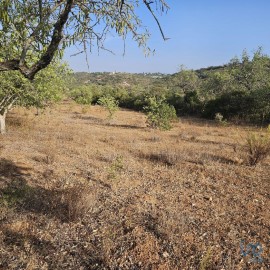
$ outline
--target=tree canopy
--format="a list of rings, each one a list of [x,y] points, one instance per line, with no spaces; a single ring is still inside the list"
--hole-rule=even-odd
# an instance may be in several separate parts
[[[84,0],[2,0],[0,3],[0,43],[3,48],[0,55],[0,71],[18,70],[28,79],[33,80],[37,72],[48,66],[53,59],[55,55],[61,53],[65,48],[75,44],[82,46],[84,52],[88,48],[95,46],[99,49],[105,49],[104,42],[109,33],[115,33],[124,39],[130,34],[140,47],[149,50],[147,46],[147,40],[149,36],[148,30],[143,26],[143,22],[138,14],[139,9],[143,6],[147,9],[157,23],[163,37],[165,39],[164,35],[154,11],[162,12],[167,12],[168,6],[164,0],[100,0],[96,1]]]
[[[30,82],[30,81],[22,76],[22,74],[17,71],[11,71],[0,73],[0,133],[5,133],[5,119],[8,112],[12,109],[13,105],[20,105],[26,107],[33,106],[37,108],[44,108],[61,99],[63,95],[63,91],[67,84],[67,77],[70,72],[66,65],[54,60],[52,64],[38,73],[34,80]]]

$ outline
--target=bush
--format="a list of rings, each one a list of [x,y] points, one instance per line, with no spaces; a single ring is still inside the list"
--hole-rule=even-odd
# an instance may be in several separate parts
[[[270,123],[270,89],[261,89],[259,90],[254,90],[249,93],[241,91],[234,91],[222,94],[222,95],[212,100],[208,101],[205,107],[204,112],[204,116],[213,119],[217,113],[221,113],[225,118],[230,120],[235,118],[247,121],[248,122],[259,123],[263,125]]]
[[[259,89],[249,94],[253,98],[254,102],[254,106],[250,108],[250,119],[254,122],[259,123],[262,125],[266,125],[264,124],[270,123],[270,90],[269,88],[265,88],[263,89]]]
[[[233,92],[225,93],[213,100],[208,101],[205,107],[204,114],[204,116],[208,117],[213,119],[215,117],[216,113],[221,113],[225,119],[230,119],[235,116],[239,116],[242,120],[243,119],[247,117],[249,109],[254,107],[254,100],[248,94],[241,91],[235,91]]]
[[[247,136],[246,141],[246,148],[248,156],[248,161],[249,165],[254,166],[259,163],[266,159],[269,154],[270,156],[270,133],[268,130],[266,134],[259,134],[251,133]]]
[[[150,97],[147,101],[148,106],[144,106],[144,111],[146,112],[147,118],[147,122],[151,128],[158,128],[162,130],[167,130],[171,129],[171,122],[176,119],[177,119],[175,108],[165,102],[165,98],[163,96],[162,98]]]
[[[81,86],[76,88],[71,91],[70,96],[73,100],[79,104],[85,104],[83,105],[90,104],[91,104],[93,95],[90,88],[86,86]]]
[[[115,112],[119,110],[118,102],[114,97],[108,96],[104,96],[100,98],[99,98],[97,103],[103,107],[107,110],[109,114],[108,115],[108,119],[112,119]]]
[[[227,125],[227,121],[225,120],[224,119],[223,115],[219,113],[216,113],[215,116],[215,120],[218,124],[226,126],[224,125]]]
[[[201,115],[203,108],[204,105],[198,92],[199,91],[192,91],[185,93],[177,92],[172,93],[169,94],[167,99],[168,103],[174,106],[176,110],[178,115]]]

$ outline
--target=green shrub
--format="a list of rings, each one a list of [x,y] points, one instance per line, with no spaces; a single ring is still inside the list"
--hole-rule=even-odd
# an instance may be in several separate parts
[[[215,116],[215,121],[219,124],[224,126],[227,125],[227,121],[226,121],[221,113],[216,113]]]
[[[246,118],[250,109],[254,107],[254,99],[247,94],[247,93],[240,91],[233,91],[235,92],[230,92],[223,94],[220,96],[212,100],[208,101],[205,107],[204,114],[204,116],[214,119],[216,113],[221,113],[225,119],[230,119],[233,117],[238,116],[242,119]]]
[[[83,85],[76,88],[71,91],[70,96],[73,100],[79,104],[85,104],[83,105],[90,104],[91,104],[93,95],[92,94],[91,89],[88,87]]]
[[[115,112],[119,110],[118,102],[114,97],[110,96],[104,96],[100,98],[99,98],[97,103],[103,107],[108,111],[108,119],[112,119],[115,113]]]
[[[176,110],[178,115],[201,115],[203,110],[204,102],[203,104],[202,98],[198,91],[192,91],[185,93],[181,91],[177,91],[173,92],[172,91],[168,94],[167,101],[170,105],[173,105]]]
[[[270,123],[270,90],[269,88],[265,88],[263,89],[259,89],[251,92],[250,95],[253,98],[254,102],[254,106],[250,108],[250,113],[249,111],[250,119],[254,122],[259,123],[262,125],[266,125],[264,124]]]
[[[225,93],[218,97],[207,102],[203,113],[205,117],[214,118],[216,113],[220,113],[227,119],[232,119],[237,118],[248,122],[259,123],[263,125],[270,123],[270,89],[260,89],[258,90],[254,90],[249,93],[241,91],[234,91]]]
[[[147,122],[151,128],[158,128],[162,130],[167,130],[171,129],[171,123],[172,121],[177,119],[176,112],[174,107],[166,103],[164,97],[159,98],[153,97],[151,97],[147,99],[147,104],[149,105],[144,106],[144,111],[146,112],[147,118]]]
[[[113,161],[111,165],[108,170],[108,177],[109,179],[113,179],[117,178],[117,176],[124,168],[123,156],[119,155],[117,155],[115,159]]]

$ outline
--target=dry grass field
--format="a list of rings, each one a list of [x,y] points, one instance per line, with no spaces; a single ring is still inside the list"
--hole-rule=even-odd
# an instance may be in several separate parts
[[[8,133],[0,138],[0,269],[54,270],[63,269],[81,270],[92,269],[180,269],[217,269],[221,270],[270,269],[270,158],[255,166],[247,166],[245,159],[245,153],[241,146],[245,141],[246,134],[250,127],[230,126],[220,126],[213,122],[183,117],[170,131],[163,132],[146,127],[144,114],[125,110],[118,111],[114,120],[106,121],[106,114],[98,105],[87,109],[67,102],[47,111],[38,117],[33,112],[18,108],[11,113],[8,120]],[[249,253],[244,258],[243,252]]]

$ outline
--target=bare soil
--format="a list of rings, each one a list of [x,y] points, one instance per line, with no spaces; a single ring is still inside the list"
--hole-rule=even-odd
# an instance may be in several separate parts
[[[248,166],[245,160],[246,155],[242,148],[250,127],[220,126],[213,122],[183,117],[170,131],[163,132],[146,127],[144,114],[125,110],[117,112],[115,120],[106,121],[106,113],[98,106],[87,108],[66,102],[36,117],[33,111],[18,108],[11,113],[7,123],[8,133],[0,138],[0,269],[49,269],[53,270],[64,269],[80,270],[93,269],[226,269],[270,269],[270,158],[255,166]]]

